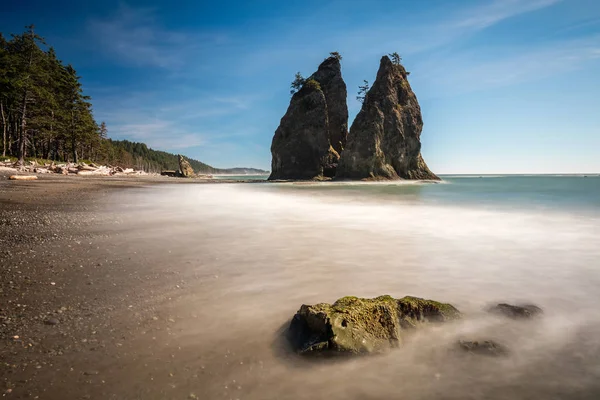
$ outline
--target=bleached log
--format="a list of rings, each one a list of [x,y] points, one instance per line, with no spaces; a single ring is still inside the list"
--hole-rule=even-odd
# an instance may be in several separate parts
[[[76,167],[81,171],[94,171],[98,169],[94,167],[93,167],[83,164]]]
[[[13,175],[8,178],[11,180],[37,180],[38,178],[37,176],[33,175]]]
[[[17,173],[17,169],[10,167],[4,166],[0,166],[0,172],[11,173]]]

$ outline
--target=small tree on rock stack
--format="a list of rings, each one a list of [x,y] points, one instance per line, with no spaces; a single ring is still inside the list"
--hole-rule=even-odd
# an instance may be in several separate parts
[[[296,93],[296,92],[300,90],[306,81],[306,80],[302,75],[300,72],[296,72],[295,78],[291,84],[291,88],[290,93],[292,95]]]
[[[338,52],[331,52],[330,55],[330,57],[332,57],[338,60],[339,61],[343,60],[342,59],[342,57],[340,53]]]
[[[363,80],[364,84],[363,85],[359,85],[359,89],[358,94],[356,98],[359,102],[364,103],[364,101],[366,97],[366,95],[370,88],[369,83],[367,80]]]
[[[394,65],[400,65],[402,60],[402,57],[396,52],[389,54],[389,56],[391,60]]]

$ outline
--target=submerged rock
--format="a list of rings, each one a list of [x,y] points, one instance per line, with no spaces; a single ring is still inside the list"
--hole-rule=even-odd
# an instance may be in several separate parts
[[[399,346],[402,342],[403,331],[410,330],[430,322],[442,322],[460,318],[460,312],[451,305],[413,297],[407,297],[396,299],[386,295],[371,299],[352,297],[344,297],[331,304],[324,303],[313,305],[303,305],[293,318],[289,328],[288,337],[294,350],[301,354],[325,353],[367,354]]]
[[[508,349],[504,346],[494,341],[489,340],[481,341],[467,341],[461,340],[457,343],[461,349],[466,351],[472,354],[484,355],[489,356],[504,356],[509,354]]]
[[[515,319],[527,319],[532,318],[538,316],[543,313],[542,309],[534,305],[529,304],[527,305],[513,305],[502,303],[497,305],[490,308],[489,311],[493,313],[506,316]]]
[[[306,180],[330,178],[335,175],[341,149],[346,142],[348,114],[346,100],[346,86],[341,75],[341,66],[338,58],[330,57],[325,60],[311,77],[307,79],[302,88],[292,96],[291,102],[276,131],[271,145],[272,161],[270,180]]]
[[[420,107],[407,79],[408,74],[401,64],[395,64],[385,55],[381,60],[376,80],[366,95],[362,108],[351,126],[347,144],[341,156],[336,175],[337,178],[358,180],[367,179],[407,179],[440,180],[437,176],[430,171],[422,157],[420,137],[423,126],[423,122]]]
[[[179,166],[180,170],[179,171],[182,177],[193,177],[195,174],[193,169],[188,161],[181,155],[178,156],[179,160]]]

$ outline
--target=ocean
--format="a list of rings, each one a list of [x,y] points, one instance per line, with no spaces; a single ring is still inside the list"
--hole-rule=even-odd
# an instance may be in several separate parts
[[[173,341],[184,352],[172,369],[174,374],[197,376],[181,386],[181,394],[192,390],[201,398],[291,399],[600,399],[600,176],[490,176],[445,176],[442,183],[387,182],[365,183],[282,183],[175,185],[131,190],[110,204],[124,204],[122,240],[127,248],[134,248],[158,263],[169,263],[193,290],[180,301],[167,303],[174,314],[191,316],[172,330]],[[451,303],[465,314],[461,322],[429,328],[410,336],[402,347],[379,356],[336,360],[306,360],[288,352],[281,341],[281,333],[300,305],[334,301],[343,296],[373,297],[386,294],[398,297],[409,295]],[[499,302],[536,304],[544,310],[543,317],[530,321],[507,320],[487,313],[486,308]],[[511,354],[497,358],[469,355],[457,351],[457,340],[494,340],[507,346]],[[169,357],[170,348],[155,345],[152,357]],[[200,369],[216,373],[197,378]]]

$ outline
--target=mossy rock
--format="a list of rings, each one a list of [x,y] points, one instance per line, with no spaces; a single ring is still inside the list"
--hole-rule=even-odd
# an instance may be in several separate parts
[[[458,343],[458,347],[469,354],[489,356],[497,357],[498,356],[506,356],[510,353],[508,349],[503,345],[497,342],[491,340],[477,341],[468,341],[460,340]]]
[[[460,318],[460,312],[452,305],[414,297],[406,297],[399,299],[386,295],[371,299],[352,297],[344,297],[331,304],[324,303],[313,305],[303,305],[293,318],[288,333],[288,338],[295,351],[301,354],[320,354],[324,353],[343,354],[366,354],[380,352],[390,348],[399,347],[402,343],[403,333],[430,323],[438,323]]]
[[[489,308],[489,312],[499,315],[505,316],[514,319],[530,319],[535,317],[539,317],[543,313],[542,309],[537,306],[532,304],[517,305],[513,305],[502,303]]]

